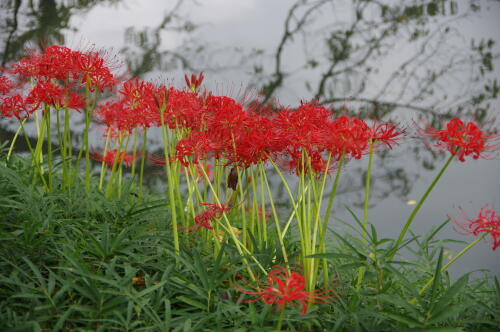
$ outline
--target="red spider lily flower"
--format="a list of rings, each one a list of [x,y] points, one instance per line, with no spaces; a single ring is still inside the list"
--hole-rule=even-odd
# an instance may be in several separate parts
[[[276,147],[278,151],[282,151],[281,158],[290,159],[289,166],[298,173],[302,171],[308,172],[309,168],[303,159],[304,153],[310,158],[312,169],[316,172],[323,172],[325,169],[326,160],[323,159],[322,154],[326,149],[330,133],[328,129],[329,123],[331,116],[331,111],[322,106],[318,106],[316,102],[311,102],[303,104],[294,110],[282,110],[273,120],[275,136],[279,138],[280,143]],[[302,165],[306,167],[302,170]]]
[[[392,145],[399,145],[398,141],[403,133],[403,132],[398,130],[397,126],[388,122],[384,122],[378,123],[380,122],[375,121],[372,126],[371,131],[371,140],[377,145],[381,144],[385,144],[389,149],[392,149]]]
[[[267,275],[267,284],[261,285],[255,287],[248,284],[251,289],[247,289],[236,287],[237,290],[245,294],[254,295],[259,297],[244,302],[254,302],[259,300],[263,300],[267,304],[271,305],[276,304],[281,311],[286,306],[294,301],[298,301],[302,308],[301,313],[303,316],[307,311],[307,303],[322,303],[331,298],[331,293],[332,289],[320,292],[312,292],[305,290],[306,285],[304,277],[300,274],[295,272],[291,272],[284,267],[276,265],[272,271]]]
[[[204,78],[204,76],[203,72],[200,72],[199,76],[198,74],[198,77],[194,74],[191,75],[191,79],[190,80],[187,74],[184,76],[187,86],[190,91],[195,92],[198,90],[201,85]]]
[[[481,157],[487,157],[487,153],[500,149],[499,139],[500,137],[482,130],[478,125],[473,122],[465,123],[458,118],[452,118],[447,124],[445,128],[440,130],[435,128],[427,127],[425,129],[419,128],[420,133],[426,137],[437,140],[434,146],[444,148],[454,155],[458,155],[459,161],[464,162],[467,155],[472,155],[473,159],[477,159]]]
[[[460,209],[463,219],[465,219],[465,222],[456,220],[450,217],[451,220],[465,231],[465,234],[472,234],[476,236],[482,233],[486,233],[490,235],[493,245],[492,250],[496,250],[500,245],[500,216],[491,206],[487,204],[481,208],[477,216],[472,218],[467,215],[462,209]]]
[[[160,108],[164,108],[163,117],[163,123],[172,129],[180,127],[188,129],[199,130],[203,127],[205,120],[205,116],[206,110],[203,106],[201,98],[196,94],[179,90],[171,87],[167,91],[165,87],[160,87],[155,90],[156,112],[156,116],[154,122],[157,126],[161,126],[162,122]]]
[[[8,118],[15,117],[19,120],[26,117],[30,114],[26,106],[26,103],[22,96],[18,94],[12,96],[1,99],[0,108],[0,112],[3,116]]]
[[[82,76],[81,83],[86,85],[90,91],[95,91],[96,88],[102,93],[106,88],[110,90],[116,85],[116,81],[107,62],[99,51],[92,51],[83,53],[79,52],[74,52],[75,71]]]
[[[360,159],[366,153],[369,146],[369,141],[372,137],[372,132],[367,124],[363,121],[355,117],[351,118],[347,116],[341,116],[340,118],[336,119],[329,124],[329,135],[327,139],[327,146],[334,159],[338,160],[343,155],[347,157],[351,157],[356,159]]]
[[[26,99],[26,103],[32,105],[32,111],[36,110],[40,105],[42,103],[57,108],[61,107],[65,107],[77,110],[84,107],[84,103],[82,99],[79,95],[47,82],[39,82],[31,91]]]
[[[199,229],[201,227],[211,230],[214,229],[210,223],[214,220],[220,218],[223,213],[231,210],[232,208],[231,206],[227,206],[223,204],[209,203],[201,203],[201,205],[207,206],[206,210],[200,214],[196,216],[194,220],[195,222],[195,228]]]
[[[44,81],[59,80],[80,79],[82,84],[86,85],[91,92],[97,89],[103,92],[105,88],[112,89],[116,82],[108,63],[103,57],[101,53],[94,51],[89,51],[85,52],[75,51],[63,46],[54,45],[44,50],[42,54],[32,50],[28,52],[28,57],[23,58],[13,65],[11,70],[7,72]]]
[[[118,152],[118,149],[108,151],[104,157],[102,154],[98,153],[93,153],[93,159],[98,161],[103,162],[110,168],[112,168],[114,163],[115,163],[115,159],[117,164],[122,164],[127,168],[131,166],[133,159],[134,161],[134,156],[130,155],[125,151]]]
[[[176,146],[176,157],[184,166],[188,166],[191,163],[197,164],[201,160],[205,160],[209,158],[209,154],[213,154],[216,158],[220,158],[221,154],[221,145],[213,142],[206,132],[192,132],[187,138],[179,141]]]
[[[13,88],[14,87],[13,82],[9,80],[6,76],[0,76],[0,93],[1,95],[5,95],[10,92]]]

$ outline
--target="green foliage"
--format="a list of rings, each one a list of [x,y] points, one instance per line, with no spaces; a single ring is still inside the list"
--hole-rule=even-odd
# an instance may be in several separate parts
[[[98,190],[92,191],[89,200],[82,184],[69,193],[47,193],[41,188],[32,184],[31,165],[21,158],[15,156],[8,163],[2,161],[0,167],[0,324],[0,330],[15,331],[272,331],[278,320],[276,309],[260,301],[247,303],[249,296],[239,293],[234,286],[246,287],[244,280],[249,280],[242,258],[230,241],[223,242],[215,258],[196,233],[184,235],[192,238],[176,255],[173,247],[166,201],[163,197],[141,201],[128,191],[120,199],[108,200]],[[440,271],[443,264],[443,241],[434,240],[436,235],[446,222],[422,237],[413,236],[401,245],[414,255],[414,259],[392,259],[394,240],[379,238],[375,227],[370,225],[366,242],[359,240],[363,223],[350,209],[353,221],[347,223],[353,235],[334,235],[336,245],[329,253],[315,256],[328,259],[335,286],[333,298],[326,303],[312,305],[306,315],[299,315],[297,307],[286,308],[283,331],[388,331],[392,330],[439,331],[492,331],[499,326],[500,286],[498,279],[473,279],[466,275],[454,281]],[[266,268],[283,263],[277,243],[255,249]],[[356,271],[361,265],[365,270],[364,282],[359,288],[356,284]],[[431,288],[419,296],[419,288],[433,275],[434,280]],[[291,254],[297,243],[287,243]]]

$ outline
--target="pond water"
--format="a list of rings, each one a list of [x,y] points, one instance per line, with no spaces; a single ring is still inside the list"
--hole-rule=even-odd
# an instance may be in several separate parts
[[[433,15],[433,20],[418,22],[418,7],[403,10],[400,19],[409,22],[398,26],[398,32],[381,41],[373,51],[364,48],[380,35],[377,29],[387,23],[381,7],[354,8],[354,1],[311,1],[302,9],[299,1],[233,0],[187,1],[133,0],[85,1],[34,1],[12,0],[1,4],[0,48],[3,66],[20,57],[23,46],[59,43],[75,48],[85,48],[91,45],[119,54],[131,73],[155,80],[166,80],[181,86],[183,73],[205,71],[207,87],[236,97],[248,88],[253,94],[283,74],[283,81],[272,95],[284,105],[296,106],[301,100],[309,100],[321,92],[320,100],[331,100],[335,108],[370,109],[379,105],[372,100],[390,101],[382,105],[391,108],[391,113],[384,116],[398,119],[411,133],[414,119],[429,109],[438,113],[467,107],[464,97],[473,95],[500,74],[497,58],[493,57],[494,68],[483,76],[474,65],[477,53],[466,52],[473,38],[478,46],[480,40],[495,39],[500,27],[500,2],[479,1],[481,8],[471,11],[469,1],[441,1],[443,7],[425,7],[427,15],[438,9],[442,15]],[[413,207],[407,203],[421,196],[443,163],[443,157],[433,155],[421,147],[422,143],[410,137],[391,153],[375,158],[373,197],[369,217],[383,236],[396,236]],[[459,216],[457,209],[460,205],[472,214],[488,202],[500,209],[500,161],[480,159],[453,163],[431,195],[412,226],[414,233],[422,234],[445,220],[448,214]],[[366,167],[366,160],[350,162],[340,185],[341,195],[336,208],[336,217],[350,221],[343,205],[353,206],[361,214],[359,205],[362,201],[363,171]],[[500,253],[491,251],[491,243],[483,242],[476,246],[451,268],[452,273],[459,274],[474,270],[488,269],[500,276]],[[485,118],[494,120],[500,108],[498,99],[487,97],[470,107],[484,111]],[[441,239],[471,240],[470,236],[460,235],[450,223],[440,234]],[[328,71],[328,61],[339,63],[331,69],[335,75],[322,81],[323,74]],[[280,45],[287,22],[292,37]],[[13,127],[2,123],[2,136],[7,138]],[[356,25],[356,9],[363,14],[359,30]],[[347,49],[343,43],[350,32],[354,34]],[[457,252],[463,245],[450,243],[451,252]],[[426,78],[430,70],[435,71],[433,80]],[[96,134],[93,145],[101,144]],[[301,23],[308,10],[312,13]],[[499,53],[495,45],[490,52]],[[426,35],[419,41],[418,33]],[[296,4],[298,10],[290,14]],[[425,89],[432,85],[432,93]],[[278,56],[281,67],[277,69]],[[388,24],[385,30],[392,31]]]

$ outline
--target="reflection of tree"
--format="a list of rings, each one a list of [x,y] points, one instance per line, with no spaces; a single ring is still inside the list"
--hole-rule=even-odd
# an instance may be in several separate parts
[[[424,1],[339,1],[323,0],[309,1],[299,0],[289,9],[283,34],[274,54],[274,68],[271,74],[261,75],[260,80],[265,97],[269,98],[304,71],[315,73],[304,82],[311,96],[326,104],[351,102],[370,107],[377,111],[383,110],[382,115],[396,109],[404,109],[433,114],[455,111],[465,107],[487,107],[487,101],[497,97],[500,88],[492,78],[493,62],[499,56],[492,53],[493,39],[469,45],[454,27],[462,19],[478,10],[477,1],[470,1],[470,8],[458,8],[455,1],[438,0]],[[304,43],[304,62],[292,69],[285,61],[294,50],[298,38]],[[321,26],[316,23],[321,15],[332,15],[334,23]],[[390,75],[380,75],[378,67],[388,61],[395,62],[390,68],[384,68]],[[412,47],[412,54],[406,54],[404,47]]]
[[[129,69],[133,77],[155,69],[166,70],[178,67],[175,63],[180,63],[181,68],[193,70],[190,63],[187,58],[183,53],[187,50],[184,48],[178,51],[161,49],[162,43],[161,34],[167,32],[173,32],[180,35],[184,33],[190,34],[197,27],[184,17],[178,14],[184,2],[183,0],[178,0],[175,4],[164,16],[161,22],[153,28],[148,28],[138,31],[133,27],[128,27],[125,33],[127,44],[122,50],[126,57]],[[199,45],[197,50],[202,51],[201,45]]]
[[[282,34],[273,50],[249,49],[236,49],[229,45],[215,46],[208,40],[194,39],[195,33],[204,29],[202,23],[189,21],[189,10],[199,4],[186,0],[178,0],[167,4],[168,8],[160,22],[155,25],[139,29],[132,26],[125,31],[124,54],[131,73],[135,76],[155,70],[170,71],[178,68],[190,71],[236,69],[241,76],[248,75],[252,86],[263,93],[266,102],[282,91],[303,82],[299,96],[305,100],[315,98],[322,104],[331,104],[338,110],[346,104],[359,115],[380,118],[397,111],[404,110],[434,117],[427,121],[438,121],[443,114],[457,114],[473,116],[477,120],[488,119],[489,102],[497,97],[500,90],[493,75],[494,66],[499,56],[494,53],[494,40],[472,40],[465,38],[457,27],[466,18],[475,15],[480,8],[480,1],[426,0],[294,0],[287,11]],[[1,37],[5,44],[1,64],[18,57],[25,42],[32,41],[41,46],[54,42],[64,42],[62,30],[67,29],[70,17],[92,8],[97,4],[120,2],[120,0],[88,0],[72,1],[70,6],[63,1],[50,0],[36,1],[9,0],[2,15],[7,16],[6,25],[0,28]],[[381,168],[386,172],[379,174],[378,186],[385,193],[397,190],[403,195],[408,192],[413,177],[398,167],[389,168],[381,155]],[[433,156],[415,148],[414,157],[427,168],[433,168]],[[349,181],[349,188],[362,187],[363,171],[353,167],[354,178]],[[213,64],[214,59],[230,59],[219,68]],[[171,36],[181,41],[178,46],[167,45]]]
[[[53,44],[64,44],[64,36],[63,31],[69,28],[69,21],[72,15],[87,10],[100,3],[109,3],[118,2],[122,0],[84,0],[72,1],[70,5],[62,1],[50,0],[36,1],[8,0],[0,6],[3,12],[2,20],[6,23],[0,27],[0,35],[3,42],[3,51],[1,65],[4,66],[10,60],[17,59],[22,56],[23,49],[28,42],[41,48]]]

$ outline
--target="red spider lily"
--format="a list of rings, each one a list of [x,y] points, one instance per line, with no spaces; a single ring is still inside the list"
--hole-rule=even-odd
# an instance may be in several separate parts
[[[42,54],[38,53],[33,50],[28,51],[28,57],[24,57],[12,66],[11,73],[32,78],[49,80],[52,79],[63,80],[69,78],[70,74],[74,73],[74,62],[73,51],[66,47],[54,45],[48,48]]]
[[[200,72],[199,76],[198,74],[198,77],[194,74],[191,75],[191,79],[190,80],[187,74],[184,76],[187,86],[190,91],[195,92],[198,90],[202,83],[204,78],[203,72]]]
[[[111,89],[117,83],[111,71],[109,65],[100,52],[92,51],[83,52],[75,51],[63,46],[54,45],[46,49],[41,54],[30,50],[28,57],[24,57],[11,67],[13,68],[7,72],[21,76],[30,77],[44,81],[49,81],[53,79],[60,80],[67,80],[71,78],[80,79],[80,82],[88,87],[91,92],[97,89],[103,92],[105,88]]]
[[[74,52],[75,64],[75,70],[77,74],[81,75],[81,83],[85,84],[89,89],[91,91],[99,90],[101,93],[106,89],[110,90],[116,85],[116,80],[111,72],[111,69],[101,53],[96,51],[92,51],[88,52]]]
[[[472,155],[473,159],[477,159],[481,157],[487,157],[486,153],[491,152],[500,148],[500,144],[498,142],[500,137],[483,131],[478,125],[473,122],[465,123],[458,118],[452,118],[447,124],[445,128],[441,130],[429,127],[419,129],[422,135],[437,140],[434,146],[444,148],[454,155],[458,155],[458,159],[464,163],[466,155]]]
[[[367,124],[363,121],[357,118],[351,118],[347,116],[341,116],[340,118],[336,119],[329,124],[329,134],[327,140],[327,146],[329,151],[336,160],[340,159],[341,155],[344,154],[344,156],[359,159],[366,153],[369,146],[369,141],[372,136],[372,132]]]
[[[79,95],[47,82],[39,82],[31,91],[26,99],[26,103],[32,105],[32,111],[36,110],[42,102],[46,105],[56,107],[54,108],[65,107],[77,110],[84,107],[84,103],[82,99]]]
[[[0,113],[4,116],[10,118],[15,117],[19,120],[25,117],[29,116],[28,108],[26,107],[26,103],[22,96],[18,94],[12,96],[1,99],[0,108]]]
[[[295,272],[291,272],[284,267],[276,265],[272,271],[267,275],[267,284],[261,285],[257,287],[247,284],[251,289],[246,289],[239,287],[235,288],[244,294],[255,295],[259,297],[244,302],[254,302],[259,300],[263,300],[267,304],[271,305],[276,304],[281,310],[294,301],[298,301],[302,308],[301,314],[307,313],[307,303],[323,303],[330,299],[332,289],[328,289],[320,292],[312,292],[305,290],[306,285],[304,277],[300,274]]]
[[[125,151],[118,152],[118,149],[108,151],[104,157],[102,154],[98,153],[93,153],[93,159],[102,162],[106,163],[106,165],[110,168],[112,168],[115,161],[115,159],[117,164],[123,163],[122,164],[126,167],[130,167],[134,158],[134,156],[130,155]]]
[[[489,205],[484,205],[480,210],[477,216],[472,218],[467,215],[464,211],[460,209],[462,216],[465,220],[465,222],[456,220],[450,217],[451,220],[465,231],[465,234],[472,234],[476,236],[482,233],[486,233],[490,235],[493,245],[492,250],[494,250],[500,246],[500,214],[497,214],[495,210]]]
[[[398,130],[397,126],[388,122],[384,122],[378,123],[380,122],[375,121],[372,126],[371,131],[371,139],[376,145],[380,144],[384,144],[390,149],[392,149],[392,145],[399,145],[398,141],[403,133],[403,132]]]
[[[164,108],[163,123],[172,129],[182,127],[187,129],[200,130],[204,126],[206,109],[203,106],[202,99],[196,94],[184,91],[178,90],[172,87],[167,90],[163,87],[160,87],[155,90],[155,99],[157,102],[157,110],[154,122],[157,126],[161,126],[162,122],[161,115],[159,111],[160,107]]]
[[[188,166],[190,162],[196,164],[201,160],[205,160],[209,158],[209,154],[214,154],[218,159],[221,155],[221,146],[218,144],[213,142],[206,132],[192,132],[187,138],[179,141],[176,146],[176,157],[184,166]]]
[[[232,208],[231,206],[227,206],[223,204],[209,203],[201,203],[201,205],[207,206],[207,209],[203,212],[195,217],[194,222],[195,220],[195,228],[198,229],[201,227],[205,228],[212,231],[213,228],[210,223],[215,219],[219,219],[223,213],[231,210]]]
[[[0,76],[0,93],[1,95],[5,95],[10,92],[13,88],[14,87],[13,82],[9,80],[6,76]]]
[[[302,169],[304,164],[306,173],[309,169],[307,160],[303,160],[305,153],[309,158],[313,171],[318,172],[324,172],[326,161],[323,159],[321,154],[326,150],[329,136],[330,134],[328,128],[331,115],[331,111],[322,106],[317,105],[314,101],[303,104],[295,110],[284,110],[279,113],[273,121],[274,125],[274,132],[280,142],[279,146],[276,146],[278,151],[283,151],[282,157],[290,160],[289,164],[291,169],[295,169],[298,174]]]

